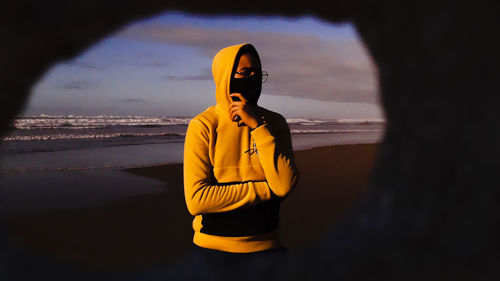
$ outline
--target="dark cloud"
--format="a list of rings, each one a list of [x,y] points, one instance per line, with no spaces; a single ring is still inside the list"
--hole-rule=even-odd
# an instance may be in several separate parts
[[[98,87],[98,83],[94,82],[86,81],[83,80],[79,81],[70,81],[65,84],[61,87],[62,89],[71,90],[85,90],[94,89]]]
[[[168,64],[167,62],[159,61],[154,61],[150,62],[145,62],[143,65],[151,67],[162,68],[164,68],[169,65]]]
[[[168,62],[163,61],[159,60],[144,60],[139,58],[135,58],[131,57],[133,58],[127,58],[113,59],[112,58],[111,63],[118,64],[123,64],[136,66],[143,67],[145,67],[164,68],[168,66]]]
[[[156,53],[148,51],[138,51],[138,52],[131,54],[128,56],[119,57],[111,60],[111,63],[118,64],[123,64],[144,67],[165,68],[170,64],[161,58]]]
[[[263,69],[269,72],[269,80],[264,84],[263,91],[268,94],[289,96],[329,101],[377,103],[376,70],[362,44],[358,39],[340,39],[336,41],[326,40],[313,36],[302,34],[288,34],[269,32],[249,32],[234,30],[207,29],[195,27],[173,26],[157,24],[133,25],[116,35],[132,39],[183,45],[189,47],[198,47],[202,55],[211,58],[223,47],[244,42],[250,42],[257,47],[263,63]],[[212,79],[210,75],[194,76],[166,76],[170,80],[191,80]]]
[[[134,103],[143,103],[147,101],[143,99],[132,98],[128,98],[126,99],[120,100],[121,102]]]
[[[182,76],[168,75],[164,76],[165,79],[173,81],[202,81],[211,80],[213,79],[212,75],[202,74],[200,75],[192,75]]]
[[[211,67],[204,67],[206,68],[202,69],[201,74],[195,75],[166,75],[162,77],[164,78],[171,81],[212,81],[213,79],[212,73],[211,71]]]
[[[69,66],[79,67],[82,68],[98,70],[104,70],[105,68],[103,67],[92,63],[79,61],[76,61],[68,63]]]

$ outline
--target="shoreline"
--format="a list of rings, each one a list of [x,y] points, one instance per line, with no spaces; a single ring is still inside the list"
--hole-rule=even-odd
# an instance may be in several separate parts
[[[7,169],[3,169],[0,165],[0,176],[5,175],[19,174],[28,173],[43,173],[52,172],[93,171],[98,170],[119,171],[123,171],[135,174],[134,169],[152,168],[161,166],[174,165],[183,165],[182,159],[181,161],[161,162],[155,162],[143,164],[120,165],[114,166],[105,166],[83,167],[70,167],[48,168],[27,168]],[[312,146],[307,146],[298,148],[294,150],[294,153],[315,149],[340,146],[365,145],[376,145],[380,143],[374,142],[365,142],[367,143],[340,144]]]
[[[146,164],[138,165],[132,165],[112,167],[103,167],[103,169],[117,169],[122,170],[129,173],[136,174],[140,176],[143,176],[139,170],[147,168],[151,168],[158,167],[174,165],[183,165],[183,161],[179,162],[163,162]],[[297,153],[301,153],[304,151],[308,151],[317,149],[321,149],[337,147],[355,146],[362,145],[376,145],[376,146],[380,145],[380,142],[368,142],[366,143],[340,144],[328,145],[310,146],[306,147],[302,147],[293,150],[295,155]],[[99,169],[100,167],[94,168]]]
[[[124,268],[132,266],[144,266],[156,263],[168,262],[189,252],[192,246],[192,217],[188,212],[185,205],[182,181],[182,163],[120,169],[116,171],[128,174],[135,178],[143,178],[161,183],[163,187],[160,192],[136,195],[115,200],[100,206],[85,208],[16,214],[10,214],[5,216],[9,226],[9,237],[24,248],[51,258],[93,268]],[[354,208],[368,191],[367,185],[373,163],[379,144],[362,144],[323,146],[294,152],[300,175],[299,183],[293,193],[281,203],[280,224],[283,242],[290,250],[299,250],[313,245],[318,241]],[[115,183],[111,180],[105,184],[119,188],[126,183],[127,178],[116,178]],[[86,177],[75,178],[85,186]],[[145,186],[136,186],[136,188],[148,188]]]
[[[175,141],[161,140],[148,138],[147,140],[136,138],[118,138],[120,139],[92,142],[55,141],[50,146],[45,142],[28,142],[20,144],[4,143],[0,146],[0,175],[5,175],[25,173],[56,173],[60,171],[92,171],[102,169],[123,169],[182,163],[183,157],[184,141],[179,140]],[[358,144],[379,143],[383,136],[383,131],[374,132],[292,134],[292,143],[295,152],[319,147]]]

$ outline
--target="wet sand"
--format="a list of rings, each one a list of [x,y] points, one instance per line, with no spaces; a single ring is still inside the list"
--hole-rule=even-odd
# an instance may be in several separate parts
[[[95,268],[113,269],[147,265],[169,261],[188,253],[191,247],[192,233],[191,223],[192,219],[185,207],[182,183],[182,164],[167,165],[127,169],[125,172],[141,177],[151,178],[165,182],[165,191],[155,194],[137,195],[98,207],[18,214],[9,214],[6,218],[9,228],[9,238],[25,249],[48,257],[78,265]],[[366,184],[369,178],[378,144],[358,144],[315,148],[295,152],[296,161],[300,174],[300,181],[295,191],[282,203],[281,216],[281,230],[284,244],[291,250],[304,248],[317,242],[356,205],[367,192]],[[120,187],[121,182],[109,182]],[[86,178],[78,178],[79,182]]]

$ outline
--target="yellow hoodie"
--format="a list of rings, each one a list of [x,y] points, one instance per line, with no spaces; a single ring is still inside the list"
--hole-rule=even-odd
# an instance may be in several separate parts
[[[225,48],[218,52],[213,61],[212,70],[216,86],[216,97],[217,105],[210,107],[192,119],[189,124],[186,135],[184,151],[184,186],[185,198],[188,210],[195,217],[193,222],[194,236],[193,242],[200,247],[235,253],[247,253],[276,248],[281,245],[278,228],[279,212],[279,201],[290,193],[297,182],[298,174],[294,161],[289,128],[285,120],[281,115],[262,108],[262,117],[266,122],[253,130],[246,126],[238,127],[237,123],[231,121],[228,112],[231,99],[229,95],[230,83],[236,58],[240,48],[247,44],[242,44]]]

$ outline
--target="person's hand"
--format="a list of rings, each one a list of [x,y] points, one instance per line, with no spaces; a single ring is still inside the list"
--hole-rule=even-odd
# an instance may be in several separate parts
[[[230,104],[229,111],[230,117],[233,122],[236,122],[235,116],[239,116],[242,122],[246,125],[252,129],[256,128],[258,125],[258,117],[257,113],[258,111],[258,107],[249,103],[243,96],[241,93],[232,93],[229,97],[236,97],[240,99],[240,101],[234,101]]]

